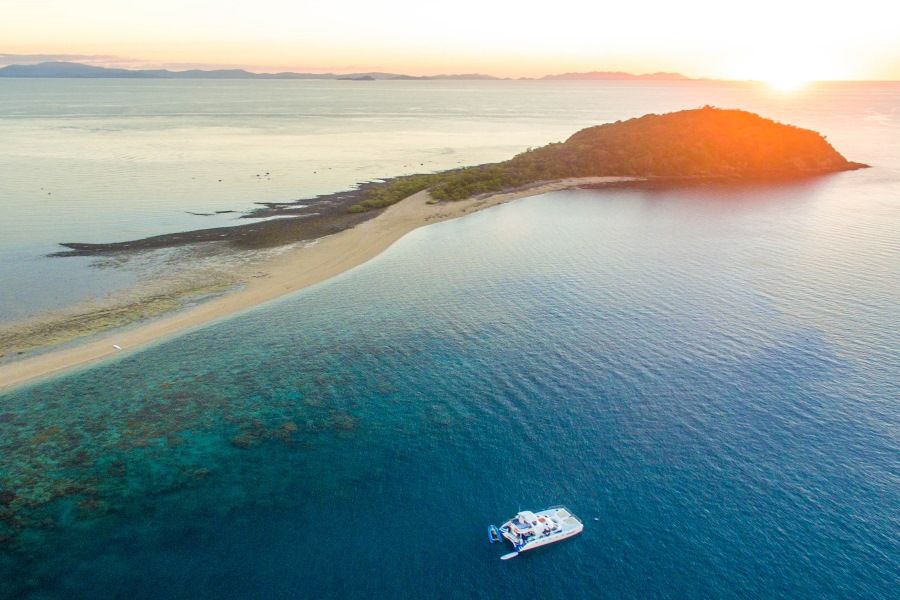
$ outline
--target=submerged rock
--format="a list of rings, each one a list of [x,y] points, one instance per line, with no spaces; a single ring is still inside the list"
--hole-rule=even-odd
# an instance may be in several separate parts
[[[32,437],[31,442],[34,445],[40,445],[48,442],[59,436],[62,432],[61,428],[56,426],[52,426],[44,428],[39,431]]]
[[[90,464],[92,461],[90,454],[84,450],[80,450],[73,454],[69,459],[65,461],[65,466],[82,466]]]
[[[332,414],[331,419],[332,425],[335,430],[342,431],[350,431],[356,428],[358,422],[357,418],[348,413],[340,412],[336,412]]]
[[[116,477],[122,477],[126,475],[127,471],[127,466],[123,460],[117,459],[112,462],[106,472],[111,476]]]
[[[229,442],[233,447],[241,449],[249,449],[261,443],[258,437],[250,432],[243,432],[229,439]]]
[[[272,437],[286,443],[293,441],[293,436],[298,430],[298,424],[288,421],[272,431]]]
[[[236,435],[230,439],[230,444],[234,447],[241,449],[248,449],[257,446],[262,442],[266,435],[266,430],[263,424],[258,419],[253,419]]]
[[[108,503],[94,496],[90,496],[81,501],[78,505],[79,510],[83,513],[105,513],[109,511],[109,507]]]

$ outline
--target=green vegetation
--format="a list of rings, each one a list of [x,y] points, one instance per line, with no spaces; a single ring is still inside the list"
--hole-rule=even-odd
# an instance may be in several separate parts
[[[352,206],[350,212],[362,212],[386,207],[427,188],[434,199],[441,201],[462,200],[479,194],[495,192],[541,181],[575,177],[608,176],[659,177],[718,177],[747,178],[799,176],[854,169],[865,166],[847,161],[817,132],[775,122],[745,111],[706,107],[661,115],[654,114],[580,130],[563,143],[556,143],[527,151],[507,161],[435,173],[406,176],[371,185],[364,200]]]
[[[560,170],[547,168],[548,163],[530,159],[529,155],[537,151],[531,150],[509,161],[451,170],[432,174],[420,174],[400,177],[377,184],[371,184],[365,199],[349,208],[351,212],[357,213],[386,207],[420,191],[428,189],[433,198],[440,201],[453,201],[466,199],[479,194],[495,192],[528,184],[541,180],[565,177]]]
[[[370,189],[364,200],[350,207],[350,212],[358,213],[386,207],[420,191],[427,189],[436,183],[441,174],[419,174],[400,177],[381,183],[369,185]]]

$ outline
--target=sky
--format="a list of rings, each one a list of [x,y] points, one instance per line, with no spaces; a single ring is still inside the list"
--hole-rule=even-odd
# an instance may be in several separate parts
[[[457,0],[442,2],[415,0],[151,0],[0,0],[0,62],[36,62],[24,55],[69,59],[107,66],[187,68],[241,67],[257,71],[291,70],[344,72],[381,70],[419,75],[476,72],[513,77],[577,71],[679,72],[689,76],[780,81],[824,79],[900,79],[900,39],[895,10],[887,0],[820,1],[792,0],[685,0],[612,2],[567,0]]]

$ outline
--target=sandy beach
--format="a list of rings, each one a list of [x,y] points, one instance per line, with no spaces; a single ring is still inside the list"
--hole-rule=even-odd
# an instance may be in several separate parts
[[[46,376],[86,366],[117,354],[135,351],[149,344],[193,329],[323,281],[364,263],[382,252],[406,234],[422,226],[460,217],[480,210],[525,197],[585,185],[610,184],[631,180],[623,177],[587,177],[542,182],[526,188],[450,203],[434,203],[427,192],[420,192],[388,208],[377,216],[354,227],[323,238],[312,244],[300,245],[260,263],[255,263],[239,269],[233,276],[241,285],[238,289],[184,310],[162,316],[128,329],[117,328],[91,337],[89,341],[61,349],[51,350],[0,366],[0,390],[16,387]]]

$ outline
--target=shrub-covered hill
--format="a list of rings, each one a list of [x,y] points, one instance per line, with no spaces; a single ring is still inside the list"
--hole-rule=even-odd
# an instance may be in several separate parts
[[[573,171],[623,175],[698,176],[703,175],[748,177],[818,173],[846,170],[852,165],[817,132],[779,123],[749,112],[738,110],[724,110],[707,107],[660,115],[647,115],[639,118],[583,129],[572,136],[563,144],[542,148],[546,153],[543,159],[569,166]]]
[[[802,176],[854,169],[865,166],[845,160],[818,132],[779,123],[745,111],[706,107],[659,115],[654,114],[580,130],[563,143],[556,143],[522,153],[507,161],[431,174],[402,177],[371,187],[367,197],[350,209],[356,213],[389,205],[425,188],[438,200],[460,200],[477,194],[497,191],[538,181],[574,177],[600,176],[753,178]]]
[[[180,246],[201,242],[228,242],[243,248],[270,247],[323,236],[354,226],[370,216],[361,213],[388,206],[426,188],[437,201],[451,201],[522,186],[541,181],[588,176],[778,178],[803,176],[853,169],[865,166],[845,160],[821,135],[813,131],[777,123],[746,111],[706,108],[649,116],[583,129],[567,140],[524,152],[507,161],[435,173],[404,176],[380,182],[368,182],[356,189],[319,198],[309,213],[308,200],[291,203],[274,203],[246,216],[251,217],[296,217],[271,219],[240,226],[196,230],[109,244],[63,243],[67,249],[56,256],[92,255]]]

